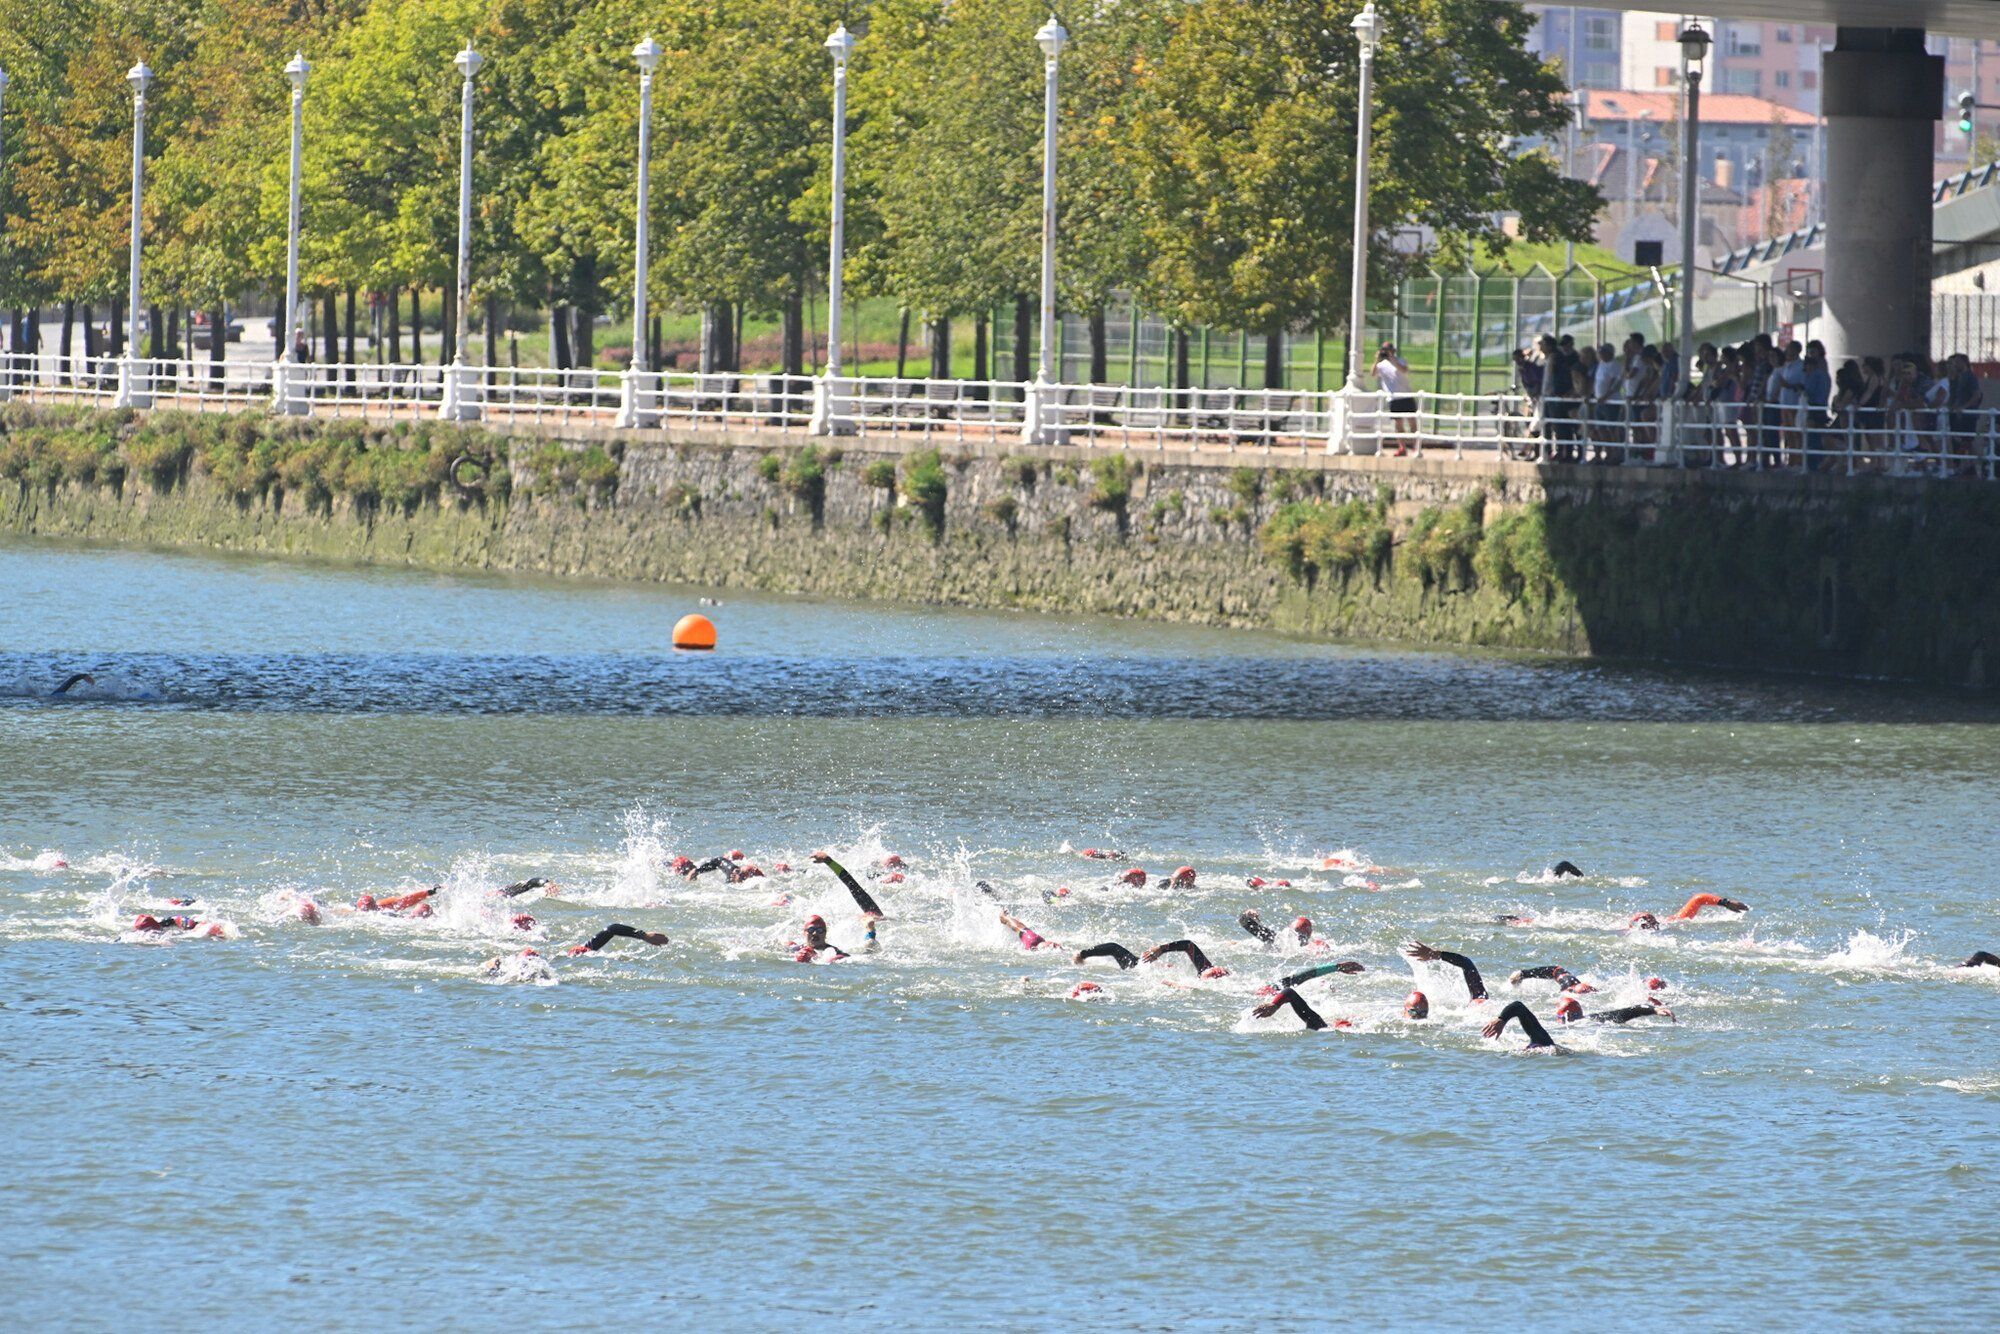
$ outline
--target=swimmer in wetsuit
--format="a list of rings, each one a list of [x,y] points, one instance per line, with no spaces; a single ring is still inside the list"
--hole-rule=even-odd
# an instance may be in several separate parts
[[[1074,952],[1072,958],[1075,964],[1082,965],[1096,958],[1111,958],[1122,971],[1135,967],[1140,960],[1128,948],[1117,942],[1104,942]]]
[[[152,914],[138,914],[130,928],[135,932],[153,934],[164,934],[169,932],[198,933],[219,939],[224,933],[221,923],[210,923],[186,916],[159,917]]]
[[[554,896],[558,887],[546,877],[536,876],[507,885],[495,891],[495,895],[501,897],[514,898],[538,889],[543,890],[548,896]]]
[[[1363,972],[1366,968],[1358,962],[1350,961],[1320,965],[1288,975],[1279,980],[1280,989],[1293,989],[1311,980],[1336,974],[1349,975]]]
[[[1241,913],[1238,919],[1239,925],[1249,934],[1268,945],[1275,943],[1277,934],[1275,930],[1264,923],[1255,909]],[[1298,916],[1290,926],[1300,946],[1311,942],[1312,923],[1309,918]]]
[[[1578,879],[1584,878],[1584,873],[1573,863],[1567,860],[1560,860],[1551,868],[1549,873],[1555,878],[1560,879],[1573,878]]]
[[[1623,1025],[1640,1018],[1664,1017],[1677,1024],[1677,1019],[1669,1008],[1655,996],[1644,1003],[1586,1015],[1581,1003],[1572,996],[1565,995],[1558,1003],[1556,1015],[1557,1021],[1566,1024],[1588,1020],[1595,1022]]]
[[[1543,965],[1513,971],[1509,977],[1510,984],[1516,986],[1527,980],[1550,980],[1555,982],[1559,990],[1586,993],[1596,990],[1589,984],[1584,982],[1573,973],[1560,965]]]
[[[1032,951],[1044,947],[1058,949],[1062,948],[1058,943],[1042,936],[1019,919],[1003,909],[999,914],[999,920],[1007,927],[1016,933],[1024,950]]]
[[[1482,1002],[1488,997],[1477,966],[1466,956],[1447,951],[1441,951],[1422,942],[1414,941],[1405,946],[1404,953],[1414,960],[1442,962],[1458,968],[1463,975],[1470,999],[1474,1003]]]
[[[677,872],[690,880],[697,879],[703,874],[715,870],[721,870],[727,883],[736,884],[759,878],[764,878],[765,874],[760,867],[753,864],[743,863],[727,855],[713,857],[702,863],[684,868],[676,867]]]
[[[1228,975],[1228,970],[1214,965],[1198,945],[1187,939],[1181,938],[1152,947],[1141,956],[1142,962],[1152,962],[1167,954],[1178,953],[1185,954],[1201,978],[1208,979],[1217,979]]]
[[[788,942],[787,947],[792,950],[794,962],[804,963],[813,962],[821,952],[829,952],[836,962],[851,957],[849,953],[832,944],[827,937],[827,925],[821,916],[815,914],[807,918],[803,925],[804,943]],[[873,932],[871,923],[870,938],[872,942]]]
[[[77,684],[95,684],[94,676],[84,672],[79,672],[71,675],[51,693],[53,697],[61,697],[67,695]]]
[[[877,904],[850,872],[829,854],[823,851],[813,853],[810,858],[813,862],[826,866],[845,886],[861,911],[865,919],[872,921],[885,916]]]
[[[1502,1010],[1497,1018],[1482,1029],[1483,1035],[1489,1039],[1501,1037],[1509,1022],[1517,1023],[1527,1039],[1527,1051],[1554,1051],[1558,1047],[1541,1022],[1522,1001],[1512,1001]]]
[[[1974,953],[1957,967],[1968,968],[1984,966],[2000,967],[2000,957],[1990,952],[1981,950]]]
[[[1289,1007],[1304,1024],[1308,1030],[1315,1031],[1327,1029],[1329,1025],[1296,990],[1286,986],[1276,996],[1253,1007],[1249,1013],[1258,1018],[1270,1018],[1280,1008]]]
[[[599,952],[615,938],[629,938],[657,947],[664,947],[671,941],[665,932],[645,931],[620,923],[613,923],[598,932],[586,942],[569,947],[567,954],[575,956]]]
[[[1721,907],[1738,914],[1747,913],[1750,909],[1743,902],[1710,893],[1699,893],[1694,895],[1676,912],[1666,920],[1681,921],[1694,919],[1704,907]]]

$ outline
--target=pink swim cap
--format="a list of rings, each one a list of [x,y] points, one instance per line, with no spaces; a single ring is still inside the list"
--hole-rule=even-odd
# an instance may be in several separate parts
[[[377,906],[375,897],[369,894],[362,894],[357,900],[355,906],[357,910],[366,911],[374,911]]]
[[[536,919],[528,913],[516,913],[511,916],[510,923],[513,929],[525,931],[533,929],[536,924]]]
[[[740,861],[744,859],[745,853],[739,849],[733,849],[727,855],[727,860]]]
[[[1261,877],[1253,875],[1247,878],[1246,883],[1247,887],[1254,888],[1261,888],[1266,886],[1267,882]]]
[[[1666,982],[1660,977],[1654,976],[1647,979],[1645,984],[1648,990],[1662,990],[1667,986]]]
[[[1091,981],[1080,981],[1071,989],[1070,998],[1077,999],[1087,996],[1102,993],[1102,988],[1098,983]]]
[[[899,855],[891,853],[885,856],[881,864],[885,868],[898,868],[906,865],[904,859]]]
[[[1291,925],[1293,930],[1300,933],[1309,933],[1312,928],[1312,923],[1308,917],[1301,915],[1295,919]]]
[[[671,861],[671,868],[676,871],[686,870],[694,865],[692,859],[684,855],[676,855]]]
[[[809,929],[815,926],[824,927],[826,922],[819,914],[815,914],[808,917],[804,924],[805,928]]]
[[[893,872],[884,878],[884,884],[899,884],[905,882],[905,875],[901,872]]]
[[[1579,1001],[1573,996],[1565,995],[1559,1000],[1556,1010],[1556,1017],[1563,1022],[1569,1022],[1583,1018],[1583,1010]]]
[[[1118,879],[1126,884],[1134,886],[1143,886],[1146,881],[1146,873],[1142,868],[1132,867],[1119,874]]]
[[[1419,990],[1413,990],[1406,999],[1403,1009],[1404,1014],[1408,1017],[1414,1019],[1422,1019],[1428,1017],[1429,1005],[1426,995]]]
[[[1172,878],[1175,885],[1193,885],[1196,880],[1196,872],[1191,866],[1183,865],[1174,872]]]

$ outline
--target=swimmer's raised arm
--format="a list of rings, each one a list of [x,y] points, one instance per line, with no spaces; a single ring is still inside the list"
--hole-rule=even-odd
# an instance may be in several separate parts
[[[1522,1001],[1514,1001],[1509,1003],[1495,1020],[1484,1027],[1483,1033],[1486,1038],[1497,1038],[1502,1035],[1509,1022],[1518,1023],[1527,1040],[1527,1049],[1551,1049],[1556,1045],[1541,1022]]]
[[[537,889],[543,889],[553,894],[555,887],[551,881],[544,877],[536,876],[504,886],[496,891],[497,896],[514,898]]]
[[[1677,1024],[1677,1019],[1671,1010],[1656,999],[1644,1004],[1634,1005],[1596,1013],[1588,1017],[1601,1022],[1623,1025],[1640,1018],[1665,1017]]]
[[[1251,1012],[1255,1017],[1269,1018],[1280,1008],[1289,1006],[1309,1030],[1322,1030],[1328,1027],[1327,1023],[1304,999],[1297,991],[1287,987],[1279,995],[1254,1007]]]
[[[1364,966],[1355,961],[1344,961],[1337,963],[1319,965],[1281,978],[1279,985],[1284,988],[1294,988],[1308,981],[1335,974],[1353,974],[1365,971]]]
[[[1733,912],[1742,913],[1749,911],[1748,906],[1740,901],[1709,893],[1699,893],[1692,896],[1669,920],[1679,921],[1694,919],[1702,909],[1708,907],[1721,907]]]
[[[824,852],[815,852],[811,857],[812,861],[823,865],[833,872],[848,890],[862,912],[865,916],[878,917],[883,915],[878,905],[850,872],[830,855]]]
[[[51,693],[55,696],[64,696],[78,684],[95,684],[94,678],[90,673],[79,672],[71,675]]]
[[[1985,966],[1991,966],[2000,967],[2000,957],[1990,952],[1981,950],[1976,952],[1966,959],[1959,967],[1966,968]]]
[[[614,923],[601,930],[585,943],[570,947],[568,953],[573,956],[600,951],[614,938],[634,939],[661,948],[671,942],[665,932],[648,932],[620,923]]]
[[[1239,925],[1249,934],[1265,944],[1272,944],[1275,939],[1275,931],[1263,923],[1258,913],[1254,909],[1243,912],[1238,919]]]
[[[1129,970],[1140,961],[1128,948],[1117,942],[1105,942],[1076,951],[1073,956],[1073,962],[1080,965],[1092,959],[1101,957],[1113,959],[1121,970]]]
[[[1559,965],[1542,965],[1513,971],[1509,978],[1510,983],[1517,985],[1524,980],[1551,980],[1556,982],[1559,988],[1566,990],[1580,985],[1580,980],[1570,971]]]
[[[1157,945],[1147,950],[1142,957],[1144,961],[1151,962],[1168,953],[1181,953],[1185,955],[1198,973],[1206,974],[1215,966],[1198,945],[1190,940],[1182,938]]]
[[[1449,951],[1442,951],[1422,942],[1412,941],[1405,948],[1406,955],[1416,960],[1443,962],[1459,969],[1463,974],[1470,998],[1475,1001],[1484,999],[1487,994],[1476,965],[1468,957]]]

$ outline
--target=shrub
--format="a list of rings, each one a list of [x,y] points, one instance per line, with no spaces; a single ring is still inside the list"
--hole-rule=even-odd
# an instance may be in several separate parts
[[[1263,478],[1257,469],[1246,467],[1240,467],[1232,471],[1227,483],[1229,491],[1246,505],[1253,505],[1261,494]]]
[[[1092,460],[1090,467],[1095,482],[1087,501],[1093,508],[1123,516],[1127,510],[1131,492],[1132,464],[1125,455],[1117,454]]]
[[[186,434],[174,429],[171,423],[163,422],[158,425],[149,424],[139,428],[123,443],[123,451],[133,467],[143,474],[154,487],[162,489],[169,489],[184,476],[193,452],[193,443]]]
[[[825,486],[825,465],[819,450],[814,444],[808,443],[796,454],[784,469],[780,481],[783,489],[806,504],[815,521],[819,521],[823,513]]]
[[[766,483],[778,484],[784,462],[777,453],[767,453],[760,458],[756,466],[757,473]]]
[[[933,538],[942,536],[948,484],[939,453],[935,450],[926,450],[910,455],[906,460],[902,476],[901,493],[906,502],[915,507]]]
[[[1032,458],[1009,456],[1001,460],[999,465],[1002,478],[1012,485],[1022,489],[1032,491],[1038,479],[1038,462]]]
[[[684,516],[699,516],[701,504],[701,497],[698,489],[685,482],[677,482],[666,489],[662,496],[662,504],[668,509]]]
[[[869,463],[862,474],[866,486],[892,492],[896,486],[896,465],[891,459],[879,459]]]
[[[995,521],[1012,531],[1017,523],[1020,509],[1019,502],[1013,497],[1004,495],[987,503],[983,508],[984,513]]]
[[[1300,577],[1319,571],[1378,570],[1387,559],[1392,541],[1387,521],[1388,506],[1379,497],[1373,502],[1357,498],[1337,505],[1322,501],[1298,501],[1283,505],[1261,529],[1259,541],[1267,557]]]
[[[1505,593],[1510,598],[1533,597],[1545,602],[1553,598],[1558,586],[1558,573],[1549,552],[1546,513],[1542,505],[1537,504],[1504,515],[1485,528],[1485,534],[1473,562],[1480,581]]]
[[[1420,514],[1404,544],[1405,550],[1427,584],[1465,583],[1470,579],[1474,556],[1480,546],[1483,530],[1484,491],[1476,490],[1459,504],[1448,508],[1428,508]]]

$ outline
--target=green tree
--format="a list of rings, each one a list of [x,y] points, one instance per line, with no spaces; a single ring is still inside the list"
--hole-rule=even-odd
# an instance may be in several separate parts
[[[1358,53],[1350,27],[1359,0],[1205,0],[1177,11],[1161,55],[1138,78],[1141,105],[1125,145],[1154,257],[1147,287],[1178,321],[1250,329],[1266,337],[1266,384],[1282,382],[1277,348],[1286,329],[1342,323],[1349,285]],[[1376,70],[1371,203],[1371,268],[1388,280],[1398,265],[1387,239],[1411,224],[1430,228],[1447,254],[1462,254],[1473,240],[1505,245],[1495,214],[1517,211],[1523,237],[1538,241],[1583,236],[1602,201],[1586,183],[1567,181],[1548,155],[1511,156],[1513,137],[1558,136],[1569,114],[1559,77],[1523,49],[1530,21],[1519,5],[1480,0],[1407,0],[1387,9]]]

